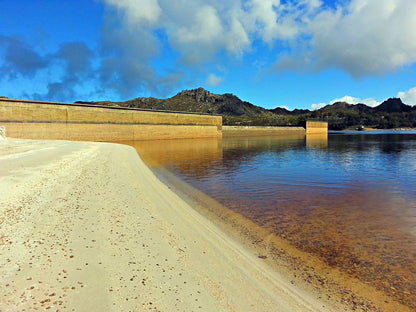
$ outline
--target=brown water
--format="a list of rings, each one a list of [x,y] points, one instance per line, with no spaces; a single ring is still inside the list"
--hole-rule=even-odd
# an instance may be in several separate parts
[[[252,138],[156,141],[132,143],[146,163],[158,173],[158,168],[166,168],[183,180],[216,200],[226,207],[246,217],[296,248],[320,258],[326,264],[387,294],[416,312],[416,133],[394,133],[366,134],[358,133],[330,135],[329,139],[312,137],[272,138]]]

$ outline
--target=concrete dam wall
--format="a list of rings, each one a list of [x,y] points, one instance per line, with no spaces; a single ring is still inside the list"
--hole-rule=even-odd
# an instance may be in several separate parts
[[[84,141],[130,141],[168,139],[227,137],[266,136],[278,136],[282,137],[295,136],[305,137],[305,131],[308,136],[317,134],[327,136],[328,126],[327,122],[307,121],[306,130],[301,127],[256,127],[222,126],[222,117],[218,116],[189,113],[144,110],[115,107],[108,107],[89,105],[19,100],[0,98],[0,127],[5,127],[6,135],[11,138],[34,139],[50,139]]]
[[[0,98],[0,125],[6,128],[6,136],[14,138],[37,139],[55,139],[83,141],[121,141],[167,139],[192,138],[222,137],[222,116],[203,115],[189,113],[161,112],[144,110],[74,104],[18,100]]]
[[[305,128],[301,127],[283,127],[261,126],[222,126],[223,137],[245,137],[268,136],[291,137],[296,136],[299,138],[305,138]]]
[[[328,122],[318,121],[307,121],[306,124],[306,134],[309,135],[327,135],[328,133]]]

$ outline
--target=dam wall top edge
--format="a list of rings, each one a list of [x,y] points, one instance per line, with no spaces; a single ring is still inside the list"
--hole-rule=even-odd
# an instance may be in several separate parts
[[[114,106],[96,105],[80,103],[73,103],[57,102],[45,101],[27,100],[19,99],[1,98],[0,96],[0,102],[24,103],[27,104],[33,103],[34,104],[57,105],[63,106],[78,107],[99,108],[115,110],[136,111],[163,113],[172,114],[198,115],[206,116],[221,117],[221,115],[216,114],[212,114],[192,112],[179,111],[161,110],[156,110],[140,108],[122,107]]]

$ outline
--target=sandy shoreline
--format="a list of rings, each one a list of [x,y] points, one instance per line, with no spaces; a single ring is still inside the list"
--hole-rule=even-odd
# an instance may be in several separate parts
[[[270,269],[264,262],[221,231],[218,227],[194,210],[154,176],[141,160],[133,148],[116,144],[52,141],[9,140],[0,142],[0,207],[1,211],[0,246],[0,311],[147,311],[334,311],[331,307],[292,285],[289,281]]]

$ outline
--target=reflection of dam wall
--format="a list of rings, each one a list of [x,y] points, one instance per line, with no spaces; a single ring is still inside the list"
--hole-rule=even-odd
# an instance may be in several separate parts
[[[307,147],[320,148],[327,148],[328,146],[328,135],[326,134],[321,134],[317,133],[319,134],[310,134],[306,135],[306,145]]]
[[[206,138],[202,139],[187,139],[182,140],[178,139],[172,140],[154,140],[123,142],[136,148],[144,162],[149,166],[153,168],[158,167],[163,167],[168,163],[181,163],[183,167],[194,166],[203,170],[203,168],[208,167],[210,162],[214,161],[218,161],[222,159],[222,140],[214,138]]]
[[[103,107],[87,105],[30,101],[5,99],[0,98],[0,125],[6,127],[8,137],[34,139],[53,139],[99,141],[115,141],[161,139],[221,137],[222,116],[217,116],[167,112],[161,112],[111,107]]]

